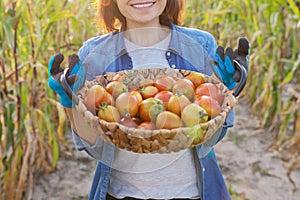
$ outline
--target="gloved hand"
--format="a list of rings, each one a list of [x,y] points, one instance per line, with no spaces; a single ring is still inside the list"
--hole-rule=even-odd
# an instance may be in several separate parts
[[[247,72],[248,72],[248,55],[250,50],[250,46],[248,40],[245,38],[241,38],[238,43],[238,47],[234,52],[232,48],[228,47],[224,54],[224,49],[221,45],[217,48],[216,53],[217,63],[212,64],[214,72],[218,78],[222,80],[223,82],[230,90],[236,87],[237,82],[239,82],[241,76],[240,72],[236,70],[236,63],[232,60],[236,60],[240,65],[244,66]]]
[[[48,82],[49,87],[60,96],[60,102],[64,107],[73,108],[74,108],[74,105],[71,100],[62,87],[60,78],[63,73],[64,69],[60,66],[64,59],[64,56],[61,54],[57,54],[50,59],[48,66],[48,71],[49,75]],[[86,69],[85,67],[80,60],[78,56],[79,55],[74,54],[70,56],[69,67],[69,76],[67,77],[67,81],[71,88],[74,93],[75,93],[80,89],[83,84],[85,80],[86,73]]]

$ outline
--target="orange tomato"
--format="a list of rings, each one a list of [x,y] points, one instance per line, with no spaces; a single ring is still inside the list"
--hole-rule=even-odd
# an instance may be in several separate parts
[[[185,95],[175,94],[172,96],[171,96],[168,102],[167,110],[172,112],[180,116],[182,111],[185,107],[191,103],[191,102]]]
[[[141,102],[139,109],[139,115],[142,121],[148,121],[155,122],[157,115],[161,112],[165,110],[165,108],[163,102],[160,100],[152,97],[147,99],[146,99]]]
[[[208,114],[205,109],[199,106],[198,104],[193,103],[191,104],[190,104],[184,108],[181,114],[181,118],[184,125],[185,126],[189,127],[197,125],[197,124],[202,123],[208,121]]]
[[[88,110],[94,114],[96,114],[96,111],[99,105],[101,105],[105,96],[106,92],[104,88],[100,85],[95,85],[91,87],[87,90],[87,91],[84,97],[84,101],[83,101]]]
[[[131,94],[137,97],[139,104],[143,101],[143,98],[139,91],[133,90],[135,91],[131,91]]]
[[[120,120],[120,115],[118,111],[114,106],[108,105],[103,105],[105,106],[101,106],[98,112],[98,114],[97,112],[99,118],[104,120],[108,122],[119,122]]]
[[[158,115],[156,119],[156,127],[159,129],[171,129],[180,128],[182,126],[181,119],[178,115],[169,111],[164,111],[159,114]]]
[[[115,102],[114,98],[113,97],[109,92],[105,92],[105,95],[103,99],[102,104],[104,103],[108,103],[106,104],[110,105],[114,106]]]
[[[124,80],[124,79],[128,79],[127,75],[126,75],[123,73],[117,73],[112,79],[112,81],[115,81],[120,82]]]
[[[114,81],[107,83],[105,90],[106,88],[106,91],[110,93],[114,98],[115,100],[121,93],[128,92],[128,87],[122,82]]]
[[[136,96],[132,94],[130,93],[132,92],[124,92],[126,93],[122,93],[117,97],[116,102],[115,104],[118,111],[120,112],[121,116],[125,116],[128,112],[132,118],[134,116],[138,113],[139,106],[139,102]]]
[[[193,83],[195,88],[202,84],[206,82],[205,77],[203,74],[196,72],[191,72],[188,76],[184,77],[189,80]]]
[[[140,129],[151,130],[155,130],[156,128],[155,124],[151,122],[145,121],[146,122],[141,122],[143,123],[139,124],[138,128]]]
[[[140,94],[142,95],[143,99],[147,99],[148,98],[153,97],[159,92],[157,88],[154,86],[147,86],[145,87],[140,89]]]

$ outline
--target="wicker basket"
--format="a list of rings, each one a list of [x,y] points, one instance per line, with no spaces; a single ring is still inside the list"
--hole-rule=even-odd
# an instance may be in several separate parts
[[[111,143],[120,148],[137,153],[163,153],[176,152],[187,148],[191,148],[200,145],[210,139],[217,130],[224,123],[228,113],[234,106],[236,102],[236,98],[232,94],[218,79],[204,75],[207,82],[216,83],[222,92],[224,99],[221,113],[207,122],[199,124],[193,127],[186,127],[169,130],[162,129],[160,130],[149,130],[130,128],[127,127],[118,123],[112,123],[102,120],[87,110],[87,109],[83,103],[83,98],[88,88],[94,85],[102,83],[104,77],[109,83],[116,74],[116,73],[108,73],[104,76],[98,76],[92,82],[86,81],[84,86],[76,94],[79,99],[79,103],[76,107],[82,116],[88,119],[89,126],[96,130],[102,139]],[[134,86],[141,80],[147,78],[153,79],[161,75],[166,75],[179,78],[181,79],[191,73],[191,71],[167,68],[165,69],[156,69],[134,70],[123,71],[118,73],[124,73],[127,78],[127,84]]]

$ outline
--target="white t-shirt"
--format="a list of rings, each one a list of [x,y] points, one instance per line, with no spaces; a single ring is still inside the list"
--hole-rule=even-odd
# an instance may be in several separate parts
[[[127,196],[143,199],[153,198],[158,199],[185,198],[194,198],[200,196],[197,187],[196,169],[194,162],[194,157],[192,149],[183,150],[178,152],[163,154],[139,154],[116,148],[108,192],[111,195],[117,198],[123,198]],[[125,39],[125,45],[133,63],[133,69],[154,68],[164,68],[169,67],[168,63],[165,57],[166,50],[170,41],[171,33],[164,40],[150,47],[140,47]]]
[[[125,42],[125,46],[130,57],[131,57],[133,63],[133,69],[137,69],[158,68],[166,68],[170,67],[165,57],[165,53],[168,47],[171,38],[171,34],[169,34],[166,38],[150,47],[142,47],[135,44],[128,40],[128,39],[124,38]]]

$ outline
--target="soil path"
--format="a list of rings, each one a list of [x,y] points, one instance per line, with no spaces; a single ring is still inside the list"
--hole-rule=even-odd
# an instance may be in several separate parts
[[[289,181],[284,163],[280,160],[276,152],[268,148],[272,139],[272,134],[265,132],[259,128],[259,121],[254,117],[250,115],[249,110],[246,105],[239,104],[236,108],[236,112],[235,127],[229,130],[227,135],[220,143],[216,145],[215,149],[218,160],[229,189],[231,190],[233,200],[300,200],[300,170],[294,171],[290,176],[295,183],[297,188],[293,194],[293,184]],[[70,137],[69,140],[71,150],[67,152],[60,159],[58,163],[57,170],[50,174],[43,175],[36,180],[33,195],[33,200],[64,200],[69,199],[73,200],[86,199],[91,185],[95,165],[95,161],[89,158],[85,153],[74,150],[72,140]]]

